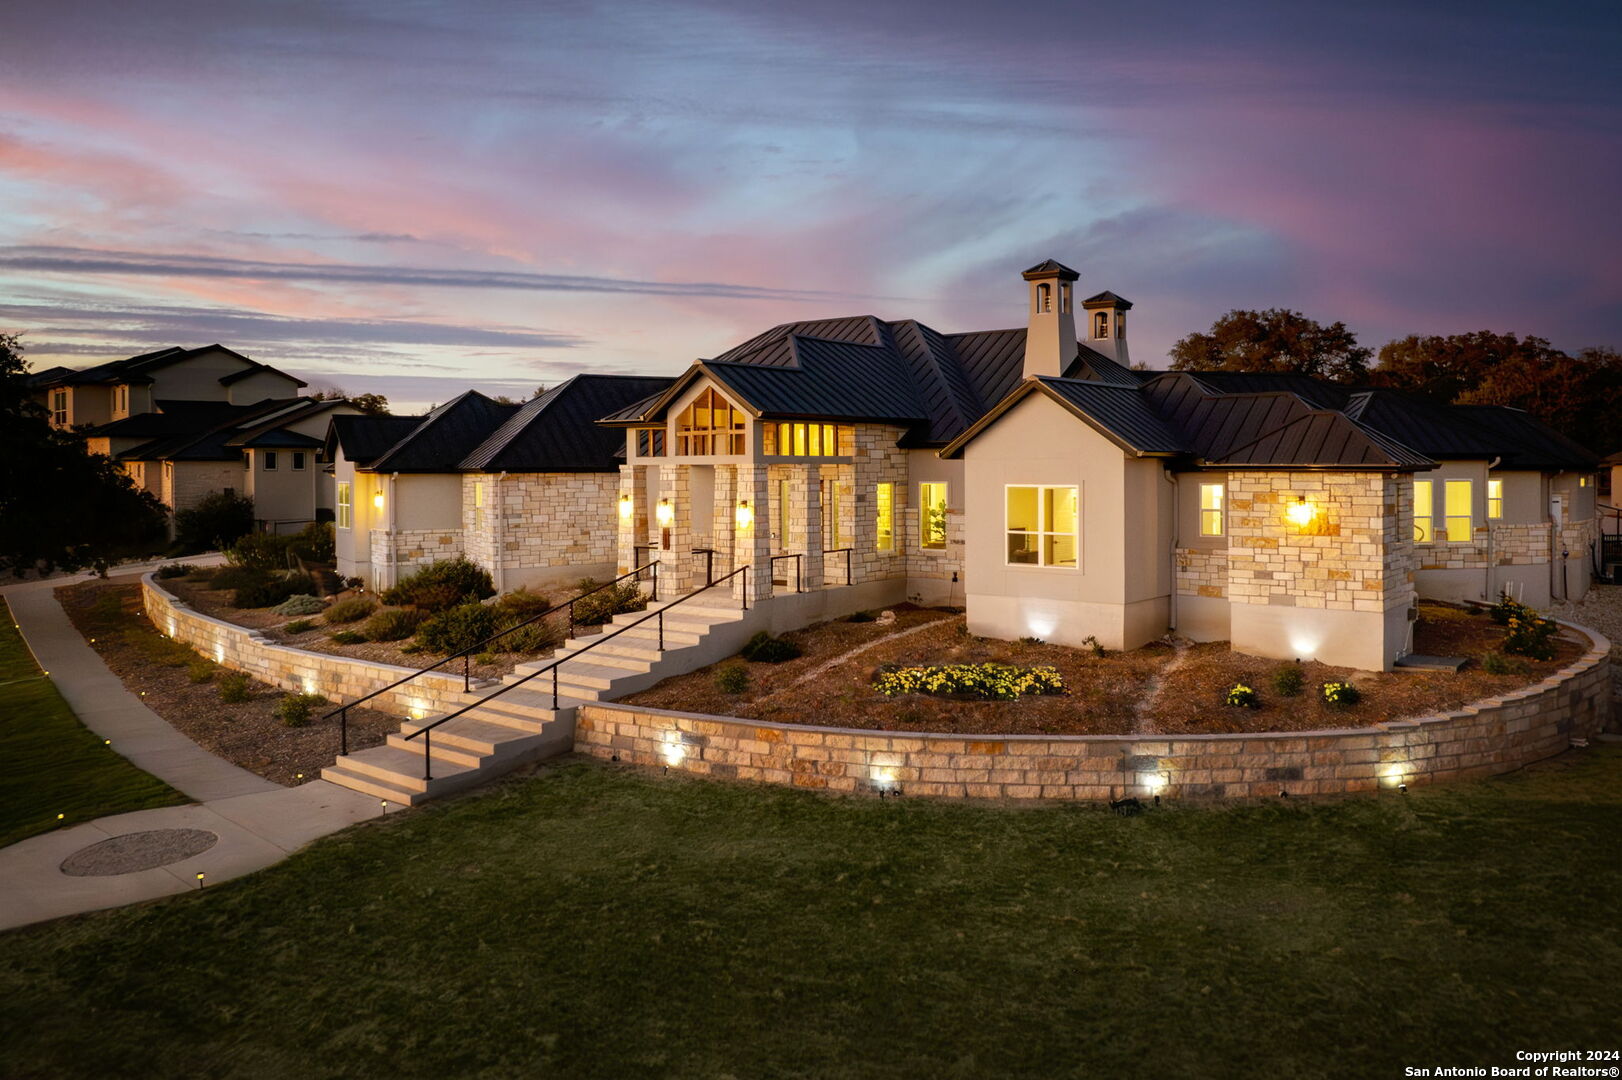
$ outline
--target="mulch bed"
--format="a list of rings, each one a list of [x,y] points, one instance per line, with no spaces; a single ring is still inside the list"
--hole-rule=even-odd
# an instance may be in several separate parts
[[[285,727],[272,711],[287,692],[250,679],[248,702],[222,703],[215,679],[226,671],[210,659],[156,631],[143,615],[138,582],[93,581],[57,589],[56,595],[75,626],[131,692],[144,695],[143,702],[167,722],[207,750],[276,783],[290,786],[318,778],[321,767],[332,764],[339,750],[338,720],[322,721],[317,718],[326,708],[316,710],[308,727]],[[349,711],[349,743],[351,751],[381,744],[389,733],[398,730],[401,718],[364,708]],[[97,603],[107,593],[117,598],[117,610]]]
[[[1479,656],[1500,649],[1504,631],[1487,617],[1453,605],[1423,602],[1415,632],[1415,652],[1472,658],[1463,672],[1369,672],[1311,662],[1302,665],[1305,686],[1298,697],[1283,697],[1272,689],[1272,676],[1282,662],[1233,652],[1224,641],[1188,646],[1179,664],[1169,664],[1177,652],[1168,642],[1098,658],[1088,651],[1047,644],[992,640],[968,636],[962,616],[902,606],[894,625],[824,623],[785,636],[806,652],[800,659],[777,665],[747,662],[750,689],[735,696],[716,689],[717,671],[742,661],[736,658],[664,682],[623,699],[627,704],[787,723],[900,731],[1002,734],[1202,734],[1357,727],[1450,709],[1537,682],[1579,658],[1586,646],[1558,638],[1555,659],[1542,662],[1516,657],[1526,668],[1522,675],[1488,675],[1480,669]],[[921,695],[887,698],[871,688],[880,664],[987,663],[1057,667],[1068,689],[1064,695],[1027,697],[1016,702],[957,701]],[[854,647],[926,622],[936,625],[871,649],[803,683],[802,676]],[[1323,702],[1320,686],[1327,681],[1351,681],[1364,696],[1356,706],[1334,706]],[[1234,708],[1223,704],[1229,688],[1240,681],[1260,692],[1261,708]],[[1150,692],[1156,695],[1140,721],[1137,712]]]

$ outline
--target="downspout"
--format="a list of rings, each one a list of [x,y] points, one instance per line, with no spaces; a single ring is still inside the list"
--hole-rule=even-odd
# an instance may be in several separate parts
[[[1487,547],[1486,546],[1485,587],[1483,597],[1483,601],[1490,604],[1495,602],[1497,598],[1493,588],[1494,581],[1493,542],[1493,520],[1489,514],[1486,519]],[[1491,472],[1501,463],[1501,456],[1496,456],[1487,466],[1487,475],[1490,493]]]
[[[1178,625],[1178,609],[1177,552],[1180,546],[1180,484],[1177,475],[1168,469],[1162,474],[1173,486],[1172,532],[1169,556],[1169,594],[1168,613],[1169,631],[1175,633]]]
[[[1550,572],[1551,602],[1565,597],[1555,597],[1557,581],[1562,587],[1560,591],[1564,594],[1563,569],[1563,556],[1560,556],[1562,564],[1558,569],[1556,562],[1560,527],[1555,518],[1553,510],[1554,494],[1554,483],[1565,471],[1561,470],[1550,479],[1546,502],[1550,533]]]
[[[504,501],[501,494],[501,485],[508,472],[504,470],[496,476],[491,487],[495,505],[495,545],[494,558],[496,570],[496,588],[498,593],[506,592],[505,579],[505,560],[503,544],[504,536]]]
[[[396,527],[397,517],[397,481],[399,473],[390,473],[386,510],[390,540],[390,587],[398,585],[398,532]]]

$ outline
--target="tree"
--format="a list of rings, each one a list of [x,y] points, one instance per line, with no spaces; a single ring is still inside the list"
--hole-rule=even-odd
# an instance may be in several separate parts
[[[1443,336],[1412,336],[1388,343],[1380,350],[1379,363],[1370,374],[1371,384],[1404,390],[1440,403],[1504,405],[1523,409],[1596,452],[1607,453],[1622,444],[1622,427],[1616,419],[1622,412],[1622,354],[1610,348],[1591,347],[1572,357],[1539,337],[1479,331]]]
[[[194,507],[176,513],[176,541],[188,552],[224,550],[241,537],[252,532],[254,525],[254,505],[251,499],[228,492],[220,491],[203,496]]]
[[[1292,372],[1347,382],[1360,381],[1366,373],[1373,350],[1359,345],[1354,334],[1341,321],[1325,326],[1293,310],[1273,308],[1264,311],[1230,310],[1214,322],[1209,332],[1189,334],[1171,348],[1172,370],[1195,371]]]
[[[121,557],[149,552],[162,542],[166,531],[166,513],[160,501],[139,489],[109,456],[89,453],[81,437],[51,428],[44,405],[34,400],[27,382],[28,369],[19,336],[0,334],[0,483],[0,568],[21,576],[31,571],[94,569],[101,572]]]
[[[346,400],[363,413],[370,415],[388,415],[390,411],[387,396],[375,393],[352,395],[337,385],[328,385],[318,389],[309,396],[310,400],[320,401],[339,400]]]

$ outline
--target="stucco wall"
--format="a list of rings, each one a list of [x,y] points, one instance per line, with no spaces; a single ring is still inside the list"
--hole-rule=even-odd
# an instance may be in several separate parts
[[[801,726],[672,712],[616,703],[588,703],[578,711],[575,749],[593,756],[697,774],[843,792],[861,792],[899,785],[906,795],[1100,801],[1129,795],[1195,799],[1344,794],[1503,773],[1563,752],[1575,738],[1590,739],[1610,723],[1609,641],[1585,629],[1591,647],[1581,659],[1543,682],[1453,711],[1358,729],[1296,733],[1159,737],[1108,736],[1081,737],[920,734]]]
[[[271,643],[258,632],[199,613],[160,586],[150,573],[142,577],[142,598],[147,617],[160,632],[167,634],[227,668],[244,673],[260,681],[289,691],[319,693],[337,704],[367,695],[409,674],[413,669],[301,650]],[[431,673],[369,702],[367,707],[407,717],[421,717],[465,704],[461,676]]]

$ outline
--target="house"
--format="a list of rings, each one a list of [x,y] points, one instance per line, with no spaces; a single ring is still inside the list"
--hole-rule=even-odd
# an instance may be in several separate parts
[[[1526,414],[1498,408],[1445,408],[1446,432],[1425,435],[1423,411],[1386,392],[1359,393],[1301,376],[1132,372],[1125,326],[1131,303],[1108,291],[1075,302],[1076,272],[1050,259],[1026,271],[1026,327],[945,335],[920,323],[861,316],[783,324],[687,370],[666,389],[601,419],[626,433],[617,512],[620,570],[655,560],[663,587],[691,590],[748,565],[729,585],[754,603],[791,606],[802,621],[905,599],[965,606],[971,633],[1133,649],[1174,629],[1198,640],[1231,640],[1240,651],[1384,669],[1406,652],[1416,594],[1488,599],[1507,586],[1532,603],[1582,594],[1593,526],[1593,457]]]
[[[327,435],[327,452],[332,464],[339,572],[384,589],[426,562],[461,555],[489,569],[498,588],[547,587],[589,576],[613,576],[617,555],[612,527],[623,437],[594,423],[597,418],[666,388],[669,378],[582,374],[519,406],[502,404],[472,390],[420,417],[335,417]]]
[[[57,367],[31,375],[30,386],[36,398],[48,409],[53,426],[75,429],[105,424],[157,409],[159,400],[220,402],[230,404],[248,404],[271,398],[295,396],[307,383],[218,344],[194,348],[171,347],[78,370]]]

